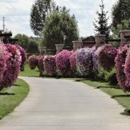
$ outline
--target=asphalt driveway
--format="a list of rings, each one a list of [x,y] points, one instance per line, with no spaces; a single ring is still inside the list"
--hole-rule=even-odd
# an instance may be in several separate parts
[[[19,77],[26,81],[30,86],[30,92],[26,99],[10,114],[0,121],[0,130],[117,130],[115,129],[122,130],[130,130],[130,117],[125,116],[120,113],[123,112],[124,108],[118,104],[115,100],[110,98],[108,95],[97,89],[91,87],[82,83],[69,80],[61,79],[38,78],[24,77]]]

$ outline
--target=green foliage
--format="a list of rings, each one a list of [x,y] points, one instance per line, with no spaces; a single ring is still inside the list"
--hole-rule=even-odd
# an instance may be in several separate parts
[[[112,26],[111,25],[111,29],[112,35],[111,34],[112,39],[116,39],[120,37],[120,30],[129,30],[130,28],[130,21],[125,19],[121,21],[121,23],[116,25],[116,27]],[[116,47],[119,47],[120,46],[120,42],[112,42],[114,43],[109,43]]]
[[[47,15],[53,10],[54,10],[55,6],[55,3],[51,0],[36,0],[34,4],[32,6],[30,16],[30,26],[35,35],[42,36],[42,31],[45,25],[45,20]]]
[[[26,50],[28,48],[29,42],[29,37],[24,34],[18,34],[13,37],[19,40],[17,43],[18,44]]]
[[[110,42],[112,43],[108,43],[110,44],[117,48],[120,46],[120,42]]]
[[[38,69],[39,68],[35,68],[35,70],[31,70],[28,63],[26,63],[24,67],[24,71],[21,71],[19,75],[22,76],[35,77],[39,77],[39,73],[40,73]]]
[[[112,85],[116,85],[117,84],[116,71],[114,67],[112,70],[113,71],[107,72],[106,72],[105,76],[105,80],[111,84]]]
[[[117,48],[120,46],[120,42],[116,41],[112,41],[114,42],[109,42],[109,44],[110,44]],[[119,37],[115,37],[114,33],[110,35],[109,38],[112,39],[117,39]]]
[[[130,28],[130,21],[125,19],[124,20],[123,19],[119,25],[118,23],[116,27],[112,26],[111,25],[112,37],[115,38],[119,38],[120,29],[121,30],[129,30]]]
[[[97,12],[98,18],[98,20],[95,20],[94,24],[93,22],[95,29],[95,31],[100,34],[105,34],[107,38],[109,35],[109,28],[110,28],[107,23],[108,19],[107,17],[106,19],[106,16],[108,12],[106,12],[104,11],[104,7],[103,0],[102,1],[102,5],[100,5],[101,12]]]
[[[106,71],[101,67],[100,67],[95,74],[95,78],[100,81],[105,81],[105,77]]]
[[[33,39],[29,40],[29,44],[27,50],[27,52],[32,53],[38,52],[39,51],[38,48],[38,44],[36,40],[31,40]]]
[[[40,45],[41,46],[46,46],[46,43],[44,38],[42,38]]]
[[[18,34],[15,36],[13,37],[19,40],[17,43],[18,44],[26,50],[28,54],[29,53],[38,52],[38,48],[41,42],[41,40],[37,38],[29,37],[24,34]]]
[[[67,46],[72,47],[72,42],[73,40],[77,40],[78,39],[78,35],[77,22],[74,15],[72,17],[69,13],[69,10],[66,10],[66,9],[64,6],[61,10],[57,11],[53,11],[47,18],[45,22],[45,25],[43,33],[44,34],[44,38],[47,48],[53,49],[55,48],[55,44],[65,44],[66,48]]]
[[[112,23],[113,27],[117,27],[117,25],[122,23],[122,20],[130,20],[130,1],[128,0],[118,0],[114,6],[113,5],[112,12]]]

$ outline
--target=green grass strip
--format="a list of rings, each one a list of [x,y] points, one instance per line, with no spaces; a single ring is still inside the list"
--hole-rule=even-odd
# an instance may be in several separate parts
[[[118,87],[113,85],[108,85],[110,84],[106,82],[102,82],[87,80],[81,80],[82,82],[96,88],[99,88],[100,89],[109,95],[113,98],[118,101],[118,103],[125,107],[126,109],[130,109],[130,95],[128,92],[127,94],[123,92],[120,88],[116,88]]]
[[[15,85],[10,88],[6,88],[1,91],[0,92],[0,119],[1,119],[6,115],[13,111],[14,109],[15,108],[22,102],[27,95],[29,91],[29,87],[28,84],[21,79],[18,79],[17,83]]]
[[[37,68],[33,70],[30,69],[28,63],[26,63],[24,67],[24,71],[21,71],[19,75],[22,76],[35,77],[39,77],[39,70]]]

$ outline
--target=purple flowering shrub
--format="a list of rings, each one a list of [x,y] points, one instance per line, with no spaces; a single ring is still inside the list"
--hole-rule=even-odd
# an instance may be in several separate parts
[[[91,73],[92,65],[92,52],[91,48],[82,48],[78,50],[77,49],[76,63],[77,71],[83,76],[87,76]]]
[[[17,44],[15,44],[15,45],[20,52],[21,54],[22,61],[21,62],[20,69],[22,70],[24,67],[24,65],[27,59],[27,55],[25,50],[20,46]]]
[[[55,56],[45,56],[43,61],[44,67],[45,72],[49,75],[55,75],[56,73],[56,67]]]
[[[35,55],[31,55],[30,57],[29,55],[28,61],[30,69],[33,69],[31,70],[35,69],[38,63],[37,56]]]
[[[44,67],[43,63],[44,55],[41,55],[37,56],[37,66],[40,72],[44,71]]]
[[[67,50],[62,50],[61,52],[56,55],[56,66],[62,76],[71,76],[71,71],[69,58],[72,53],[73,52],[71,52]]]
[[[0,86],[1,88],[8,87],[12,86],[16,81],[19,73],[20,71],[21,60],[21,56],[20,52],[16,47],[15,45],[7,44],[4,45],[4,46],[6,50],[5,49],[6,56],[5,54],[6,59],[5,57],[6,61],[6,70],[4,71],[2,80],[0,82]]]
[[[109,71],[111,71],[114,66],[115,66],[115,62],[114,61],[117,54],[117,49],[111,45],[110,44],[106,44],[100,52],[98,58],[99,56],[99,60],[100,64],[104,69],[104,70]]]
[[[130,88],[127,87],[126,80],[126,76],[124,72],[125,59],[126,59],[128,47],[127,45],[124,46],[119,48],[117,54],[116,58],[115,59],[116,74],[117,80],[119,85],[121,89],[125,92],[130,90]]]
[[[93,69],[92,67],[93,72],[99,71],[98,70],[100,67],[99,59],[97,53],[96,55],[96,51],[92,51],[92,59]]]

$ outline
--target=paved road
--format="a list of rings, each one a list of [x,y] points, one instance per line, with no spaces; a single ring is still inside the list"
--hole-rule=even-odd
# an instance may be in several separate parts
[[[117,130],[115,129],[122,130],[130,130],[130,118],[122,115],[119,113],[123,112],[124,108],[119,105],[115,100],[110,98],[109,96],[97,89],[87,86],[84,84],[79,82],[75,82],[70,80],[58,79],[35,78],[24,77],[20,77],[30,84],[30,92],[27,98],[22,102],[20,106],[15,109],[15,111],[1,121],[0,122],[0,130]]]

